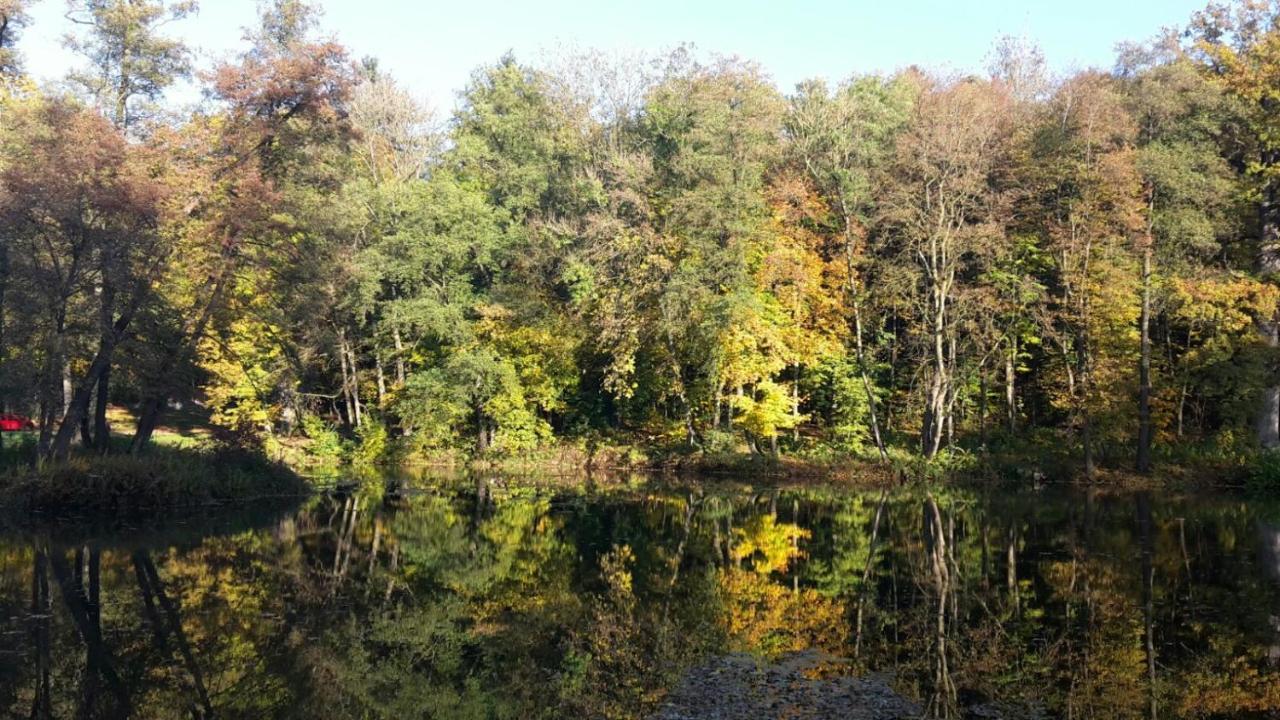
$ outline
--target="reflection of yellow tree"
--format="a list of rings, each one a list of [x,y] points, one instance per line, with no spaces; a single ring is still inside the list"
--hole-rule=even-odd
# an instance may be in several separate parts
[[[1211,652],[1205,653],[1194,669],[1185,676],[1179,692],[1181,696],[1176,705],[1178,716],[1192,718],[1216,716],[1220,717],[1280,712],[1280,682],[1272,671],[1260,669],[1265,661],[1264,650],[1260,648],[1249,650],[1241,637],[1228,633],[1210,639]]]
[[[787,570],[792,561],[804,555],[798,542],[810,538],[810,531],[791,523],[780,523],[773,514],[762,514],[751,518],[733,531],[734,541],[730,554],[735,562],[751,559],[752,569],[726,568],[719,575],[719,587],[725,611],[726,629],[732,643],[740,649],[769,655],[814,647],[837,652],[848,634],[844,630],[845,604],[810,588],[797,589],[781,585],[769,576]]]
[[[756,571],[763,574],[785,571],[792,560],[801,556],[797,542],[810,538],[810,531],[790,523],[779,523],[772,514],[753,517],[741,526],[734,529],[734,544],[730,553],[734,560],[740,562],[745,559],[752,559]]]

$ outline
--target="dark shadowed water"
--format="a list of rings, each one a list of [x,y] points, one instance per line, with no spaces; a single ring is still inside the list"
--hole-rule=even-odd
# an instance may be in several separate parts
[[[434,482],[415,492],[389,493],[377,484],[351,496],[206,511],[162,523],[131,523],[122,518],[11,524],[0,533],[0,717],[477,718],[645,717],[687,668],[717,654],[743,650],[767,659],[814,647],[852,660],[835,672],[891,672],[891,686],[938,716],[1117,718],[1136,717],[1276,717],[1280,709],[1280,508],[1235,497],[1055,488],[1036,492],[963,490],[864,492],[821,486],[775,488],[749,482],[693,485],[629,482],[580,488],[472,479]]]

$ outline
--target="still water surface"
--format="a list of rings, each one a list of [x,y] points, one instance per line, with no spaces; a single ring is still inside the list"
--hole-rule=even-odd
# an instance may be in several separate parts
[[[689,666],[717,654],[743,650],[767,659],[811,647],[853,660],[842,672],[892,672],[892,686],[939,717],[998,710],[1008,717],[1276,717],[1280,709],[1280,507],[1242,498],[1055,488],[1032,492],[956,490],[857,491],[825,486],[773,487],[748,481],[688,485],[632,480],[573,489],[550,483],[476,478],[410,482],[414,490],[388,491],[378,482],[352,495],[207,511],[159,524],[113,518],[35,523],[11,521],[0,533],[0,717],[477,718],[645,717]]]

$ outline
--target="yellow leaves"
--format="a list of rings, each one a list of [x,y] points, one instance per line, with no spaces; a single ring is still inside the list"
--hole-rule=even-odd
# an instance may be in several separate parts
[[[781,429],[790,429],[799,424],[804,418],[795,412],[792,400],[783,386],[770,380],[763,380],[755,385],[751,393],[735,396],[732,400],[732,407],[740,413],[739,423],[756,437],[767,438],[775,437]]]
[[[1280,296],[1280,289],[1273,285],[1239,275],[1231,275],[1223,277],[1175,278],[1170,285],[1172,295],[1174,317],[1188,324],[1193,337],[1200,338],[1219,333],[1236,334],[1251,330],[1255,317],[1267,317],[1275,313]]]
[[[840,652],[847,626],[844,604],[808,588],[796,591],[755,573],[729,568],[719,574],[719,588],[725,610],[723,622],[734,647],[768,655],[776,655],[784,652],[814,648],[834,652]]]
[[[225,333],[210,335],[202,340],[199,349],[200,365],[209,377],[205,390],[214,423],[237,432],[269,434],[272,424],[281,409],[271,399],[277,383],[281,353],[278,344],[270,340],[277,330],[271,326],[245,315],[234,321]]]
[[[741,526],[734,529],[735,541],[730,553],[735,560],[752,559],[756,573],[767,574],[785,571],[792,560],[803,556],[798,545],[800,540],[807,540],[811,535],[810,531],[790,523],[779,523],[772,514],[754,517]]]
[[[1259,649],[1243,655],[1234,637],[1210,637],[1212,652],[1206,654],[1200,668],[1184,676],[1182,685],[1184,689],[1177,706],[1179,716],[1188,717],[1237,716],[1248,713],[1272,713],[1280,711],[1280,685],[1273,672],[1259,669],[1266,661]]]

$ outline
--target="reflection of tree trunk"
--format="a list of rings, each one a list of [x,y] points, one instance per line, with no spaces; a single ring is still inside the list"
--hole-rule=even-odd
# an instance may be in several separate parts
[[[349,566],[355,529],[360,509],[360,501],[353,496],[347,498],[342,523],[339,528],[336,540],[334,563],[332,574],[333,582],[332,588],[335,593],[345,577]]]
[[[864,566],[856,609],[855,640],[854,658],[859,658],[863,629],[865,603],[869,588],[871,572],[873,568],[879,530],[888,495],[888,491],[883,491],[877,506],[873,521],[868,549],[868,556]]]
[[[932,495],[927,495],[925,503],[925,545],[928,553],[932,579],[937,602],[936,606],[933,649],[934,653],[934,682],[926,714],[931,717],[954,717],[957,709],[957,693],[949,670],[948,627],[948,607],[951,596],[951,585],[952,575],[948,560],[949,555],[947,531],[939,509]]]
[[[98,551],[91,548],[89,560],[89,588],[86,596],[79,568],[73,574],[64,556],[57,552],[51,553],[49,558],[51,567],[65,603],[81,637],[86,644],[87,654],[84,693],[86,700],[96,700],[96,683],[99,677],[105,680],[116,701],[115,716],[127,717],[131,712],[128,694],[120,678],[114,669],[114,661],[102,641],[98,608],[92,602],[99,595]],[[94,714],[91,707],[87,705],[81,708],[81,715]],[[77,566],[83,556],[77,551]]]
[[[388,584],[384,596],[384,602],[389,601],[393,593],[396,583],[396,572],[398,571],[399,557],[399,543],[393,545],[391,555]]]
[[[369,579],[372,579],[380,547],[383,527],[380,514],[375,514],[374,523],[374,533],[369,558],[367,575]]]
[[[1017,564],[1017,552],[1018,534],[1016,526],[1011,525],[1007,534],[1007,548],[1006,583],[1010,604],[1015,616],[1020,616],[1020,594],[1018,585]]]
[[[1141,566],[1143,578],[1145,649],[1149,688],[1149,706],[1150,718],[1154,720],[1158,717],[1157,709],[1156,660],[1154,641],[1154,551],[1153,524],[1150,494],[1142,491],[1136,497],[1139,529],[1141,538]]]
[[[1017,341],[1015,337],[1011,342],[1009,351],[1005,358],[1005,389],[1006,423],[1010,434],[1016,433],[1017,419],[1016,388],[1016,375],[1015,366],[1017,355]]]
[[[154,629],[158,647],[163,652],[167,652],[166,635],[172,634],[197,695],[200,704],[191,708],[194,717],[212,718],[213,711],[202,674],[182,627],[179,608],[175,602],[168,597],[155,565],[146,552],[138,551],[133,554],[135,573],[146,611]],[[156,602],[164,613],[164,622],[156,610]]]
[[[33,641],[36,651],[37,660],[36,687],[31,714],[32,720],[49,720],[52,716],[51,699],[50,623],[52,612],[52,605],[48,581],[46,552],[38,548],[34,554],[33,567],[31,616],[33,620]]]
[[[1280,584],[1280,525],[1272,523],[1259,523],[1258,528],[1261,550],[1259,557],[1267,573],[1275,583]],[[1280,666],[1280,609],[1276,609],[1269,617],[1274,634],[1273,642],[1268,651],[1268,662],[1272,667]]]

